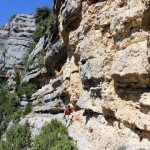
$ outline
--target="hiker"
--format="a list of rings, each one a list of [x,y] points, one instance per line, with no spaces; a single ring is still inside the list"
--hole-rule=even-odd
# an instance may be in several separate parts
[[[73,111],[70,105],[68,105],[64,111],[64,119],[66,119],[66,123],[67,127],[71,124],[72,120],[72,113]]]

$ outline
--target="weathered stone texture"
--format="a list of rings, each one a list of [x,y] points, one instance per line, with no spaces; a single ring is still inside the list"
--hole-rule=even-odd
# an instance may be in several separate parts
[[[15,63],[18,68],[23,68],[25,62],[27,57],[28,57],[28,48],[32,40],[32,38],[31,38],[35,29],[36,29],[35,20],[33,15],[16,15],[15,18],[14,18],[0,30],[0,38],[4,45],[5,52],[5,62],[4,67],[7,68],[12,68],[12,65]]]
[[[149,110],[150,106],[149,100],[150,86],[150,39],[149,41],[150,33],[150,10],[149,12],[150,4],[148,0],[89,0],[85,1],[77,0],[65,0],[65,2],[61,5],[58,0],[56,6],[57,11],[56,32],[50,34],[43,40],[47,41],[45,48],[46,54],[44,57],[44,67],[48,74],[44,74],[44,83],[42,80],[42,88],[37,91],[32,97],[33,103],[36,102],[43,89],[48,88],[41,97],[42,97],[43,103],[42,107],[35,107],[34,111],[37,113],[42,112],[58,113],[62,111],[65,105],[71,102],[77,111],[74,116],[75,121],[72,127],[69,127],[74,138],[81,140],[79,135],[79,137],[72,133],[72,128],[83,132],[85,136],[83,138],[90,147],[93,146],[93,149],[106,149],[110,150],[119,149],[119,147],[124,146],[128,149],[136,150],[142,148],[150,149],[150,114]],[[77,142],[80,150],[84,149],[80,142]],[[42,77],[32,77],[33,81]],[[58,82],[57,82],[59,78],[63,78]],[[3,33],[4,37],[7,33]],[[38,69],[37,65],[34,69]],[[78,124],[78,128],[74,127]],[[55,86],[52,86],[53,82]]]

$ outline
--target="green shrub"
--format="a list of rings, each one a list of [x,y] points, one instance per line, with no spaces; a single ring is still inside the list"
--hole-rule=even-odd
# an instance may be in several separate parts
[[[52,10],[50,8],[46,7],[40,7],[36,9],[35,20],[36,18],[36,23],[41,23],[42,22],[49,17],[50,17],[51,13],[52,15]]]
[[[8,147],[6,149],[6,143],[4,141],[0,141],[0,150],[9,150]]]
[[[10,93],[10,91],[8,90],[10,90],[8,85],[4,84],[0,84],[0,137],[1,137],[7,127],[7,126],[10,121],[10,120],[14,119],[14,115],[19,109],[19,101],[17,95],[14,93]]]
[[[67,139],[69,138],[65,138],[61,140],[58,140],[57,144],[55,145],[53,145],[55,146],[50,149],[52,150],[77,150],[76,145],[75,147],[74,143],[69,140]]]
[[[39,27],[38,26],[34,32],[33,36],[34,42],[38,43],[39,39],[44,36],[45,32],[46,31],[44,27],[40,26]]]
[[[44,63],[45,50],[44,48],[38,55],[37,57],[38,61],[38,65],[40,69],[41,68],[45,65],[44,64],[43,61]]]
[[[16,65],[13,66],[15,73],[15,77],[13,79],[15,82],[15,92],[17,92],[20,86],[22,78],[21,73],[21,72],[16,66]]]
[[[33,107],[32,104],[33,103],[28,103],[25,107],[23,113],[24,117],[25,116],[31,112]]]
[[[20,110],[18,110],[18,111],[14,113],[13,117],[13,121],[16,122],[18,122],[23,115],[23,112]]]
[[[55,120],[52,120],[51,123],[50,123],[43,127],[41,134],[36,137],[34,141],[34,146],[33,144],[32,150],[77,150],[76,146],[74,144],[68,134],[67,128],[59,121]]]
[[[31,132],[29,127],[27,123],[26,124],[22,126],[17,124],[11,128],[10,128],[8,132],[7,130],[6,137],[6,141],[1,141],[0,144],[0,150],[2,147],[2,150],[25,150],[31,146]]]
[[[23,86],[24,95],[25,94],[29,99],[34,92],[35,92],[36,86],[34,84],[30,83]]]
[[[34,60],[30,59],[28,60],[27,61],[27,62],[25,66],[25,70],[26,72],[30,69],[28,68],[34,64]]]
[[[25,94],[29,99],[33,92],[35,92],[35,85],[31,84],[26,84],[22,86],[18,87],[18,93],[11,93],[8,85],[4,84],[0,84],[0,138],[5,131],[9,122],[12,120],[15,122],[18,122],[21,116],[28,114],[32,109],[32,104],[30,103],[26,106],[23,112],[20,110],[20,106],[19,99],[17,95],[19,95],[20,96]]]
[[[28,50],[29,54],[32,52],[36,45],[36,44],[37,43],[34,42],[30,43]]]
[[[51,27],[54,22],[55,18],[55,16],[51,9],[50,9],[47,7],[40,7],[42,8],[37,8],[35,16],[36,22],[38,25],[38,26],[35,31],[33,35],[34,42],[36,43],[38,42],[40,38],[44,36],[48,28]]]
[[[19,96],[20,95],[26,95],[27,98],[30,98],[33,93],[35,92],[36,88],[37,87],[33,84],[31,83],[27,83],[23,85],[22,85],[17,92]]]
[[[35,31],[34,30],[33,38],[35,43],[38,43],[41,37],[42,38],[46,33],[47,29],[51,27],[54,21],[54,16],[50,16],[52,17],[48,18],[42,22],[41,21],[41,25],[37,27]]]
[[[46,30],[47,28],[52,26],[55,20],[55,15],[53,14],[51,14],[51,16],[43,21],[42,24],[42,25]]]
[[[38,103],[37,101],[36,106],[42,106],[43,102],[42,103],[43,100],[42,99],[38,99]]]

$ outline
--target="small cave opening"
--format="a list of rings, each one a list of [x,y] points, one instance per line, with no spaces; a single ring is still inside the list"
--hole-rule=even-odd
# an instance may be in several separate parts
[[[68,33],[77,29],[78,29],[79,26],[82,19],[81,11],[80,9],[79,13],[77,12],[72,15],[72,17],[67,17],[70,19],[67,19],[69,22],[67,26],[66,27],[66,28],[68,32]]]
[[[116,118],[115,113],[114,111],[109,108],[102,107],[102,111],[104,115],[105,116],[109,117]]]
[[[76,9],[73,10],[75,11],[69,12],[71,11],[66,11],[66,16],[64,20],[63,21],[63,25],[65,33],[69,35],[70,32],[75,30],[78,29],[79,26],[82,19],[82,0],[80,4]],[[63,11],[63,8],[62,9]]]
[[[67,55],[65,53],[63,59],[58,61],[54,68],[55,68],[56,71],[60,72],[64,64],[66,63],[67,59]]]
[[[50,32],[52,36],[51,37],[50,41],[51,43],[55,43],[60,37],[59,36],[59,31],[58,27],[59,25],[58,21],[55,21],[50,29]]]
[[[66,63],[68,55],[67,52],[68,51],[64,48],[60,49],[62,50],[57,50],[60,52],[54,53],[53,59],[52,57],[49,61],[48,59],[45,66],[50,77],[50,78],[62,75],[63,71],[62,68],[65,63]]]

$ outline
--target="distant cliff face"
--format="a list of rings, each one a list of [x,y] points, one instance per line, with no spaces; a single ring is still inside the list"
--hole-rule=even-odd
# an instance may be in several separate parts
[[[32,37],[33,33],[36,28],[34,16],[32,15],[16,15],[12,20],[3,27],[0,30],[0,70],[3,71],[10,70],[13,68],[13,64],[16,64],[16,67],[20,69],[23,69],[24,66],[27,58],[29,54],[28,50],[29,46],[32,41]]]
[[[55,11],[57,15],[57,19],[55,24],[39,42],[27,59],[31,63],[28,70],[25,75],[23,82],[31,82],[37,85],[38,90],[33,94],[31,100],[35,106],[32,111],[37,115],[40,113],[50,113],[59,119],[64,107],[71,102],[75,110],[74,116],[74,123],[69,129],[70,133],[77,141],[78,146],[80,150],[88,149],[89,150],[101,150],[105,149],[110,150],[125,148],[131,150],[137,150],[141,148],[150,149],[150,71],[150,11],[150,5],[149,0],[68,0],[62,1],[56,0],[54,6]],[[28,120],[32,127],[38,129],[39,120],[31,116]],[[4,39],[8,37],[7,25],[2,33]],[[38,117],[43,121],[48,121],[48,118],[39,115]],[[8,59],[5,66],[11,66]],[[20,43],[24,32],[19,36]],[[43,105],[37,106],[36,104],[40,101]],[[82,145],[82,139],[86,144]],[[7,58],[11,52],[6,54]],[[16,43],[14,45],[19,47]],[[21,44],[21,46],[27,44]],[[25,33],[28,34],[27,30]],[[11,43],[6,45],[11,45]]]

